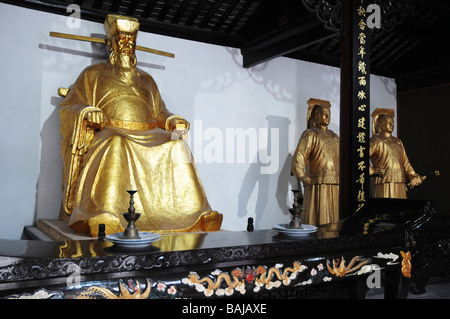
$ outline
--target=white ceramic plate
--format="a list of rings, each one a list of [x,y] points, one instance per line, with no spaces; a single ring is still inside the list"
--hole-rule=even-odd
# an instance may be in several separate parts
[[[120,233],[116,233],[105,236],[105,239],[112,242],[116,245],[120,247],[142,247],[150,245],[153,242],[157,241],[161,239],[161,237],[159,234],[148,232],[139,232],[140,239],[124,239],[122,238],[123,234],[123,232],[118,232]]]
[[[298,236],[303,236],[317,231],[317,227],[312,225],[308,225],[302,224],[303,229],[292,229],[288,228],[288,224],[277,224],[272,227],[276,230],[281,234],[293,237]]]

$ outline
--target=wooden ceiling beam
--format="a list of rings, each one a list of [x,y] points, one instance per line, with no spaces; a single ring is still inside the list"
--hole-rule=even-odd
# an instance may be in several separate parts
[[[286,55],[305,48],[314,44],[320,42],[333,38],[339,35],[338,33],[327,30],[317,21],[311,21],[304,23],[300,23],[288,28],[281,32],[273,34],[273,33],[265,37],[261,37],[242,46],[241,51],[243,58],[243,66],[247,68],[272,59],[277,57]]]

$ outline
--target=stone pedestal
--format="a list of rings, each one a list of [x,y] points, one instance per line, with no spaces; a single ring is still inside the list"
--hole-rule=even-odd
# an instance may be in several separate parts
[[[40,219],[37,223],[37,228],[43,232],[48,236],[57,241],[76,240],[92,240],[93,238],[88,235],[81,235],[76,233],[69,227],[67,222],[55,219]]]

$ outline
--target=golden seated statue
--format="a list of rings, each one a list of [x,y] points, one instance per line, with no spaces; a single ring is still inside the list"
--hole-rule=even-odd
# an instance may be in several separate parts
[[[59,219],[68,220],[70,227],[79,233],[89,233],[96,238],[99,224],[105,224],[107,234],[123,231],[127,224],[121,214],[127,212],[129,195],[126,191],[130,189],[138,190],[134,198],[136,210],[141,216],[135,225],[142,231],[165,232],[214,231],[221,228],[222,214],[211,210],[187,144],[184,138],[190,125],[183,117],[170,113],[166,107],[155,82],[149,74],[137,68],[135,50],[139,24],[137,19],[109,14],[104,22],[108,45],[111,50],[109,61],[87,67],[80,75],[70,90],[59,90],[65,97],[60,106],[63,167],[63,202]]]

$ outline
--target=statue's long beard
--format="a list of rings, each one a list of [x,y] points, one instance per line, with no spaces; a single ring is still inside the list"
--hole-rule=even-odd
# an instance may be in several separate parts
[[[116,52],[112,52],[109,59],[110,64],[114,66],[115,72],[122,81],[127,84],[130,85],[134,84],[136,79],[139,75],[136,68],[137,60],[135,55],[121,54],[117,54]]]

